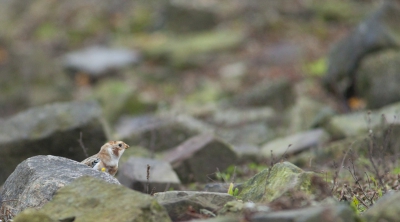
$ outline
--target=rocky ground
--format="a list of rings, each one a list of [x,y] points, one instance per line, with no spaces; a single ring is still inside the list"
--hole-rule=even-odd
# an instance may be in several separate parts
[[[213,0],[173,1],[65,1],[0,1],[0,185],[0,221],[202,221],[213,222],[238,221],[396,221],[398,217],[400,172],[399,158],[400,68],[400,2],[396,0],[278,1],[253,0],[249,1],[232,0],[228,4]],[[96,153],[107,140],[122,140],[131,146],[121,158],[117,177],[92,169],[78,162]]]

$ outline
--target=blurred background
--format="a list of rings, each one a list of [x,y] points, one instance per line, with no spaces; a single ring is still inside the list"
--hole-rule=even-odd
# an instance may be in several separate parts
[[[125,1],[74,0],[66,1],[46,0],[28,1],[16,0],[12,1],[2,0],[0,5],[0,118],[9,120],[0,121],[0,143],[5,157],[11,162],[3,165],[9,167],[2,177],[3,182],[18,163],[31,156],[41,154],[61,155],[77,160],[85,158],[77,140],[83,135],[83,140],[90,149],[89,155],[94,154],[107,139],[121,139],[131,145],[139,146],[152,151],[149,156],[154,157],[154,151],[162,151],[173,148],[192,137],[204,133],[212,133],[234,147],[239,156],[253,159],[269,157],[271,148],[278,154],[283,154],[291,142],[278,145],[267,145],[273,140],[303,132],[298,140],[307,142],[301,149],[367,132],[368,127],[357,128],[367,122],[363,117],[366,109],[377,109],[400,101],[400,54],[398,50],[400,43],[400,4],[398,0],[375,1],[361,0],[320,1],[316,0],[279,0],[274,1],[256,0],[213,0]],[[28,112],[35,107],[62,102],[93,101],[99,103],[106,128],[102,125],[91,130],[79,126],[97,112],[93,105],[77,105],[80,109],[61,107]],[[353,117],[337,117],[344,122],[335,121],[337,115],[356,111],[362,112],[353,127],[348,127]],[[62,134],[67,128],[72,130],[71,134]],[[237,163],[235,157],[226,166]]]
[[[135,1],[68,1],[41,0],[32,2],[18,1],[1,1],[0,14],[0,116],[4,118],[31,107],[56,102],[76,100],[95,99],[101,103],[108,121],[114,123],[123,115],[136,115],[164,109],[176,109],[183,112],[203,109],[249,91],[261,83],[283,78],[291,85],[298,86],[298,91],[319,100],[327,101],[319,80],[327,71],[327,54],[332,45],[351,31],[359,22],[380,5],[382,1],[348,0],[325,1],[307,0],[285,1],[240,0],[222,1],[211,0]],[[281,106],[288,106],[295,102],[283,99]],[[236,104],[245,106],[246,101]],[[331,107],[336,109],[334,102]]]

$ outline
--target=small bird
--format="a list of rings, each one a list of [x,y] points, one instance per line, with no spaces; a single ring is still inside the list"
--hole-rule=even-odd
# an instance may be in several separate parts
[[[81,162],[82,163],[97,170],[104,172],[106,172],[113,176],[115,175],[118,169],[118,163],[120,158],[126,149],[130,147],[128,145],[122,141],[109,141],[103,145],[98,153],[90,157],[89,157]]]

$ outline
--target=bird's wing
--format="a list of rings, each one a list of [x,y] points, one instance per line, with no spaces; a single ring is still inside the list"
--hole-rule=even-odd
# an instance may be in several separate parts
[[[81,162],[82,163],[86,165],[88,165],[88,166],[93,168],[99,161],[100,163],[100,158],[96,155],[92,155],[94,156],[89,157]]]

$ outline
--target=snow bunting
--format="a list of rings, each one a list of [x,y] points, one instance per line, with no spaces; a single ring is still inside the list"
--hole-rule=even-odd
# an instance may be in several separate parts
[[[100,171],[109,173],[110,175],[114,176],[116,173],[118,169],[118,163],[120,158],[125,150],[125,149],[129,148],[129,145],[121,141],[109,141],[103,145],[98,153],[90,157],[89,157],[81,162],[88,166]]]

